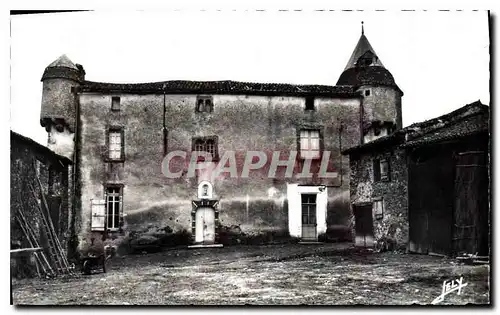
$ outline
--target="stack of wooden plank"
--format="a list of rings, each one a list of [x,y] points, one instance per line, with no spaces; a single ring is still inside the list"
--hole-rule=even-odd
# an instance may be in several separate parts
[[[477,265],[488,264],[490,263],[489,256],[478,256],[476,252],[475,254],[467,254],[460,256],[456,257],[457,260],[462,263],[469,265]]]

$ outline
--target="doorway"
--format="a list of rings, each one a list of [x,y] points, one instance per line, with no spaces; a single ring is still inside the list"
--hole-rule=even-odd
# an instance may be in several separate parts
[[[302,241],[317,241],[317,225],[316,214],[317,210],[316,201],[316,194],[301,194],[302,218]]]
[[[215,244],[215,210],[211,207],[200,207],[196,210],[195,225],[195,242],[199,244]]]
[[[370,202],[369,204],[357,205],[353,205],[353,210],[355,218],[355,245],[362,247],[372,247],[374,244],[374,233],[372,211],[372,205]]]

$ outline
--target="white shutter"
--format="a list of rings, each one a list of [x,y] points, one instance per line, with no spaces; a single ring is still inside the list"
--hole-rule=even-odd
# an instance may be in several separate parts
[[[103,231],[105,230],[106,218],[106,204],[105,200],[91,200],[91,230],[94,231]]]

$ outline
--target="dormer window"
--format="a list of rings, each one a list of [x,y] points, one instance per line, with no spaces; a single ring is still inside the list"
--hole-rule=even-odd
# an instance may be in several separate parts
[[[364,54],[357,60],[356,65],[362,67],[370,66],[371,65],[375,62],[376,62],[377,58],[371,51],[368,51]]]
[[[205,112],[209,112],[207,113],[213,112],[213,100],[211,96],[199,96],[197,97],[196,106],[196,112],[201,112],[199,113]]]

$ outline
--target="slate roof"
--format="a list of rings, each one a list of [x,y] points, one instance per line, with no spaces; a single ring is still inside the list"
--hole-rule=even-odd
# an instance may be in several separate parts
[[[377,66],[369,66],[365,67],[360,67],[350,68],[344,71],[339,78],[336,85],[348,85],[357,87],[363,85],[384,85],[397,87],[394,79],[392,75],[388,70],[383,67]]]
[[[489,116],[489,107],[480,103],[480,101],[476,101],[444,115],[421,122],[414,123],[391,134],[377,139],[364,144],[352,147],[343,151],[342,154],[349,154],[363,152],[389,145],[401,145],[401,147],[412,146],[416,146],[454,139],[490,130],[488,122]]]
[[[82,92],[106,92],[129,93],[154,93],[179,94],[242,94],[265,95],[304,96],[310,95],[315,96],[355,97],[359,95],[352,86],[303,85],[299,85],[279,83],[263,83],[228,81],[196,81],[177,80],[173,81],[168,81],[145,83],[109,83],[88,81],[84,81],[82,88]]]
[[[430,133],[428,133],[417,138],[409,141],[403,144],[402,147],[416,147],[440,142],[453,140],[468,136],[474,135],[480,133],[489,131],[488,117],[487,113],[477,113],[462,120],[450,126],[445,127]]]
[[[356,63],[358,59],[368,51],[372,52],[376,57],[377,55],[377,60],[374,64],[374,66],[377,66],[384,67],[378,56],[375,52],[364,33],[363,33],[358,41],[357,45],[356,45],[346,66],[344,70],[348,70],[347,69],[356,67]]]
[[[395,87],[403,95],[402,91],[397,85],[391,73],[385,68],[377,54],[369,42],[363,32],[343,72],[340,76],[336,84],[339,85],[350,85],[357,88],[363,85],[378,85]],[[370,66],[357,65],[358,59],[369,52],[376,57]]]
[[[73,69],[78,70],[77,66],[64,54],[62,55],[46,67],[49,68],[60,67],[64,67]]]

